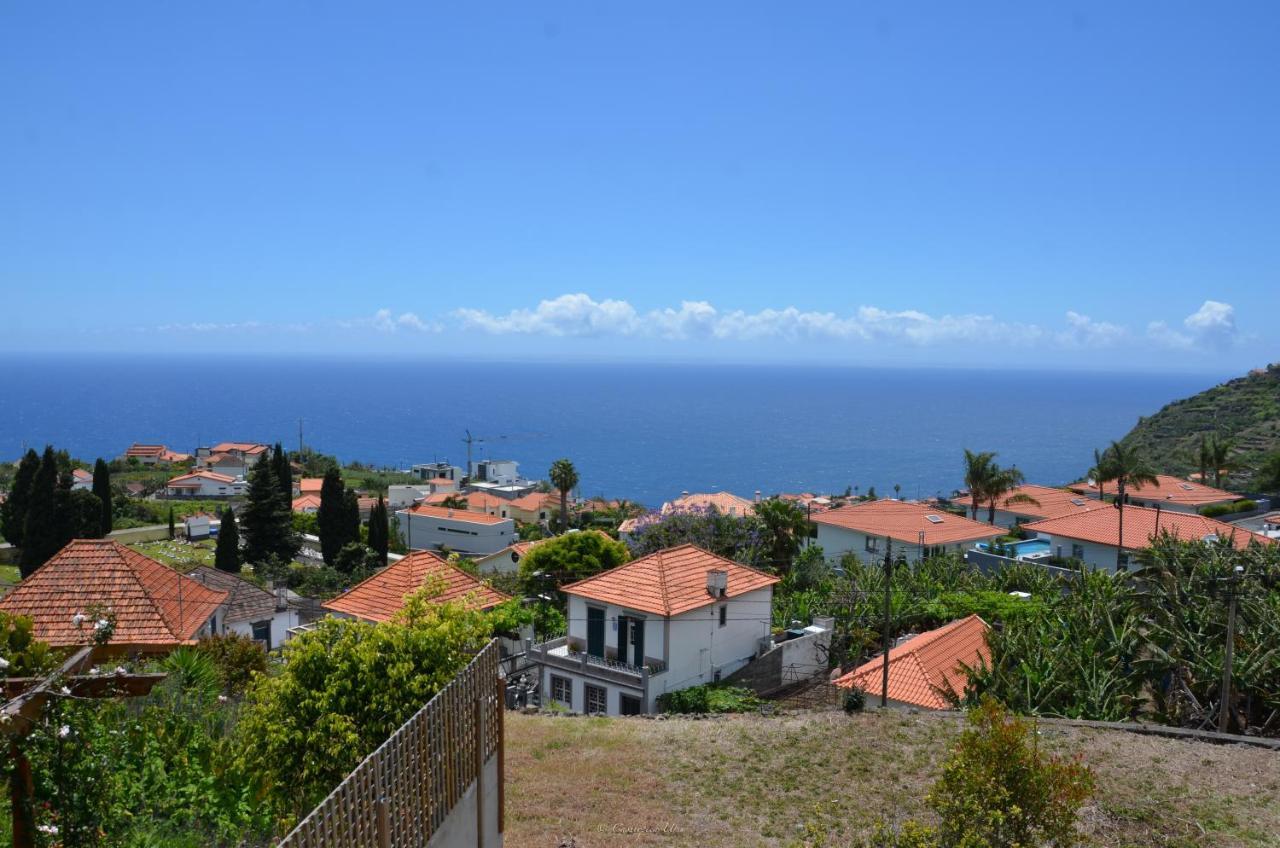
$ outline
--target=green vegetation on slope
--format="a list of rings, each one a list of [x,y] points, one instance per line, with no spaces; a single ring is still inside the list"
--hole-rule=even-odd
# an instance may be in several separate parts
[[[1188,398],[1172,402],[1150,417],[1141,418],[1137,426],[1122,440],[1125,445],[1138,448],[1161,472],[1184,476],[1199,471],[1199,447],[1202,436],[1230,441],[1234,447],[1230,457],[1231,468],[1224,482],[1238,489],[1247,489],[1253,484],[1256,471],[1268,454],[1280,450],[1280,362],[1214,387]]]

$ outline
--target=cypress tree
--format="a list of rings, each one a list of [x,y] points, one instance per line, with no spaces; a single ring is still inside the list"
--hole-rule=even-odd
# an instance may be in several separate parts
[[[174,508],[170,505],[168,516],[168,536],[169,540],[173,540],[176,536],[175,519]]]
[[[113,509],[110,476],[110,472],[107,463],[99,457],[95,463],[93,474],[92,492],[99,498],[101,505],[100,537],[104,537],[113,530]]]
[[[0,532],[9,543],[18,548],[22,548],[23,534],[33,482],[41,462],[39,455],[32,449],[28,449],[19,463],[8,498],[0,508]]]
[[[326,565],[333,566],[338,552],[350,541],[349,532],[345,527],[344,511],[345,489],[338,468],[330,467],[324,474],[320,498],[321,502],[317,514],[317,528],[323,559]]]
[[[300,547],[299,540],[292,527],[291,501],[282,495],[274,470],[274,462],[265,458],[255,464],[250,474],[246,501],[239,519],[239,528],[244,537],[244,561],[258,565],[274,560],[284,563],[291,561]]]
[[[46,447],[33,480],[27,505],[22,537],[23,543],[19,565],[22,578],[26,578],[51,557],[59,549],[60,523],[58,512],[58,494],[59,476],[57,458],[51,445]]]
[[[283,497],[291,504],[293,499],[293,490],[292,469],[286,452],[283,448],[281,443],[277,442],[274,447],[273,453],[271,457],[274,472]]]
[[[383,498],[380,494],[378,500],[371,512],[369,523],[368,545],[378,556],[382,565],[386,565],[388,561],[389,543],[389,526],[387,508]]]
[[[56,551],[74,539],[102,538],[102,508],[100,499],[90,491],[72,490],[69,485],[60,485],[56,491],[57,537]]]
[[[341,526],[344,534],[343,546],[355,542],[361,542],[360,528],[361,524],[359,509],[359,499],[354,490],[347,489],[344,493],[343,500],[342,522]]]
[[[214,566],[219,570],[230,573],[239,573],[241,569],[241,563],[239,545],[239,534],[234,511],[229,506],[222,511],[219,533],[215,547]]]

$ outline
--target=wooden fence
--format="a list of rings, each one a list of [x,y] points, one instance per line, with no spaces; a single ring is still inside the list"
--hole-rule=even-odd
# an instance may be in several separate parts
[[[445,687],[369,756],[279,843],[279,848],[403,848],[426,845],[474,782],[476,786],[476,845],[486,845],[485,826],[486,805],[482,766],[493,756],[497,755],[498,833],[503,831],[503,693],[499,676],[499,645],[494,639]]]

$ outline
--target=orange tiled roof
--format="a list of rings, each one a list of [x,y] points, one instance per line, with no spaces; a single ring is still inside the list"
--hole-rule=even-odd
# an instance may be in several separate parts
[[[430,580],[438,578],[443,582],[443,590],[437,598],[439,602],[462,600],[471,596],[470,604],[473,608],[488,609],[509,600],[510,596],[496,590],[462,570],[451,565],[439,555],[429,551],[415,551],[323,605],[326,609],[371,621],[389,621],[403,608],[405,597],[422,588]]]
[[[469,510],[455,509],[421,503],[405,510],[414,514],[443,518],[470,523],[491,525],[511,520],[488,514]]]
[[[322,499],[317,495],[313,494],[306,494],[292,500],[291,510],[295,512],[300,512],[308,510],[319,510]]]
[[[176,487],[185,481],[193,481],[199,479],[205,479],[220,483],[231,483],[235,482],[235,478],[230,476],[208,471],[199,471],[184,475],[173,478],[167,482],[166,486]],[[186,485],[192,487],[199,485],[193,482]]]
[[[707,590],[707,573],[715,569],[728,572],[726,597],[732,597],[767,587],[779,582],[779,578],[713,554],[692,544],[688,544],[656,552],[581,581],[561,587],[563,592],[639,611],[670,617],[718,602]]]
[[[1197,507],[1219,502],[1236,500],[1238,496],[1230,492],[1173,476],[1160,474],[1156,476],[1157,483],[1153,486],[1127,487],[1126,491],[1130,499],[1141,499],[1145,501],[1171,503]],[[1085,481],[1071,485],[1074,490],[1098,494],[1097,483]],[[1102,489],[1105,494],[1115,495],[1115,483],[1104,483]]]
[[[536,512],[542,509],[559,503],[558,494],[534,492],[507,502],[512,506],[527,512]]]
[[[113,611],[117,626],[110,644],[120,646],[173,646],[187,643],[227,598],[227,592],[213,590],[113,540],[73,540],[0,601],[0,611],[32,617],[35,623],[34,636],[54,646],[85,644],[92,629],[92,621],[77,630],[72,617],[96,604]]]
[[[320,494],[323,484],[323,478],[301,478],[299,481],[299,491],[303,494]]]
[[[728,492],[716,492],[714,493],[704,493],[684,494],[673,500],[664,504],[661,510],[663,514],[690,510],[714,508],[723,515],[744,516],[753,514],[755,505],[753,501]]]
[[[1023,516],[1038,518],[1052,518],[1074,514],[1103,506],[1099,501],[1082,497],[1079,493],[1067,490],[1032,484],[1027,484],[1016,488],[1005,495],[997,504],[997,509]],[[1038,503],[1011,503],[1007,501],[1019,495],[1026,495]],[[968,495],[956,502],[971,511],[973,503],[973,497]],[[986,516],[987,503],[978,503],[978,518],[982,519]]]
[[[940,688],[962,694],[967,681],[967,675],[960,667],[961,663],[975,667],[980,659],[990,661],[990,652],[986,640],[987,624],[976,614],[921,634],[889,650],[889,674],[888,699],[932,709],[946,709],[951,705],[935,688]],[[838,679],[835,685],[843,687],[856,686],[877,699],[882,693],[883,653]]]
[[[75,481],[90,481],[93,479],[93,475],[84,469],[76,468],[72,472],[72,476]]]
[[[140,457],[153,456],[159,458],[168,451],[164,445],[134,443],[125,452],[125,457]]]
[[[1231,539],[1234,546],[1240,549],[1246,548],[1251,540],[1270,545],[1274,540],[1221,521],[1199,515],[1129,505],[1124,508],[1124,548],[1134,550],[1147,549],[1153,536],[1166,532],[1182,540],[1199,540],[1211,535]],[[1119,510],[1110,505],[1076,515],[1044,520],[1023,525],[1026,531],[1115,546],[1118,540]]]
[[[925,532],[925,545],[945,544],[983,539],[1004,534],[1003,529],[920,504],[889,499],[872,501],[864,501],[825,511],[810,518],[813,522],[892,539],[910,544],[918,544],[920,531]],[[931,520],[928,516],[935,516],[938,520]]]
[[[459,495],[467,501],[469,510],[477,512],[488,512],[492,510],[500,510],[509,506],[513,502],[508,500],[479,491],[472,491]],[[447,497],[452,494],[457,498],[457,493],[435,493],[428,497]]]
[[[258,454],[268,450],[268,446],[256,443],[246,443],[224,442],[214,446],[210,449],[212,453],[224,453],[235,451],[247,454]]]

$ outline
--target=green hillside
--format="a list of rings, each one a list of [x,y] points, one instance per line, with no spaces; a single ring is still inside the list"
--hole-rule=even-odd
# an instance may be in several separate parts
[[[1124,442],[1139,447],[1160,471],[1184,476],[1198,470],[1198,452],[1201,436],[1211,436],[1230,440],[1234,445],[1231,461],[1237,467],[1229,476],[1230,484],[1237,489],[1247,489],[1252,482],[1253,472],[1267,453],[1280,450],[1280,362],[1214,387],[1191,397],[1172,402],[1150,417],[1142,417],[1137,426],[1124,438]]]

